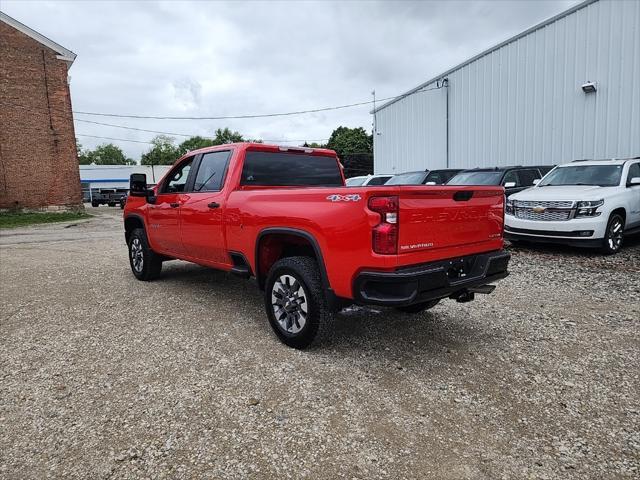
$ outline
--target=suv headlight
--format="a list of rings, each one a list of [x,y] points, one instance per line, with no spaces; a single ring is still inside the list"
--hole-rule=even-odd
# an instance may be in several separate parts
[[[575,218],[586,217],[593,217],[598,216],[602,213],[597,211],[597,208],[604,204],[604,200],[602,198],[601,200],[589,201],[581,201],[577,202],[577,207]]]
[[[512,215],[514,215],[514,201],[509,199],[507,199],[505,205],[505,214]]]

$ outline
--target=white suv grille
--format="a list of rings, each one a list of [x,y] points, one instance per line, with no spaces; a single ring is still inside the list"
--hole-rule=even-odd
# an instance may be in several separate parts
[[[513,204],[514,208],[514,216],[517,218],[538,221],[566,221],[574,217],[574,201],[532,201],[514,200]]]
[[[516,218],[531,220],[544,221],[562,221],[570,219],[571,210],[547,210],[543,212],[534,212],[533,210],[526,208],[516,208],[515,213]]]
[[[538,206],[546,208],[564,208],[571,209],[574,205],[574,201],[532,201],[514,200],[514,205],[517,207],[526,207],[530,208]]]

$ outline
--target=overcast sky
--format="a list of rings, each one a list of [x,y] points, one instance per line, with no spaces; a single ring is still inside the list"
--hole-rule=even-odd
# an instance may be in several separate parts
[[[2,11],[78,54],[70,71],[73,108],[79,111],[178,116],[213,116],[255,114],[295,111],[371,100],[371,91],[375,88],[378,99],[401,94],[477,53],[573,5],[577,0],[370,2],[363,1],[319,2],[136,2],[56,1],[46,2],[2,0]],[[216,128],[229,126],[247,137],[275,141],[325,140],[338,125],[371,129],[370,105],[335,111],[276,118],[212,121],[150,120],[74,116],[78,120],[82,118],[154,130],[211,136]],[[76,122],[76,132],[83,146],[92,147],[105,141],[80,136],[86,134],[144,141],[152,139],[153,134]],[[129,156],[137,159],[149,145],[117,141]]]

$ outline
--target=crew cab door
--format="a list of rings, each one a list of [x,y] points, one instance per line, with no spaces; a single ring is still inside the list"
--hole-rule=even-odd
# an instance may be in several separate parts
[[[194,180],[190,191],[184,195],[183,201],[180,207],[182,239],[185,255],[208,264],[217,265],[231,265],[231,261],[227,253],[226,247],[224,225],[225,192],[223,190],[232,150],[222,150],[202,154],[194,166]]]
[[[180,207],[184,199],[184,193],[187,188],[194,157],[190,157],[183,160],[170,171],[158,187],[155,202],[148,205],[148,234],[152,247],[164,253],[179,256],[183,254],[184,250],[181,238],[180,225]]]

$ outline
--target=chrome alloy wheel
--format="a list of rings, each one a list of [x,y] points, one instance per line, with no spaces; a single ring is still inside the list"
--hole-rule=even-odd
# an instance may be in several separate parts
[[[143,248],[139,238],[134,238],[131,243],[130,252],[133,267],[136,273],[141,273],[144,265],[144,257]]]
[[[607,240],[609,248],[613,251],[620,250],[623,239],[623,226],[622,222],[619,218],[615,218],[612,223],[611,223],[607,232]]]
[[[301,283],[291,275],[283,274],[274,282],[271,293],[273,310],[276,319],[283,330],[290,334],[295,334],[301,331],[305,326],[308,314],[308,308],[307,295]]]

